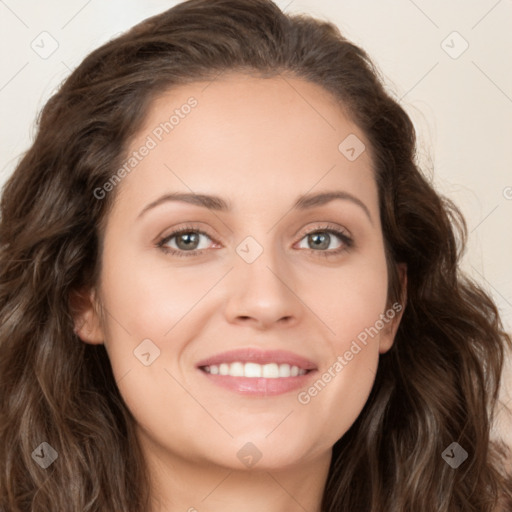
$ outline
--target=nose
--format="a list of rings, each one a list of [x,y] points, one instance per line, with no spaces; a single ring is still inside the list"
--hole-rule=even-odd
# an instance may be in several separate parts
[[[263,330],[273,327],[289,327],[296,324],[300,319],[303,309],[303,304],[294,289],[296,282],[293,271],[286,263],[283,258],[277,255],[275,250],[265,248],[260,256],[254,261],[250,263],[237,256],[235,267],[228,277],[229,297],[225,310],[225,316],[229,322],[250,325],[259,330]]]

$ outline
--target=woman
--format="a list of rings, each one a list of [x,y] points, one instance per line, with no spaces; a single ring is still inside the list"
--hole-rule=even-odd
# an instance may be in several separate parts
[[[335,26],[304,17],[287,16],[268,0],[190,0],[146,21],[90,54],[44,107],[36,140],[4,188],[1,206],[1,328],[1,510],[173,511],[178,510],[439,511],[505,511],[512,487],[505,469],[505,448],[488,439],[506,351],[511,345],[492,300],[457,269],[465,234],[464,222],[455,206],[437,194],[416,167],[414,127],[402,108],[387,95],[367,55],[340,35]]]

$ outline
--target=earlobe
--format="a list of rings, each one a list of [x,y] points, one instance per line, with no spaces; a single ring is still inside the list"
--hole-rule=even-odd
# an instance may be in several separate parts
[[[73,292],[70,297],[70,307],[74,322],[74,332],[80,339],[86,343],[93,344],[102,344],[104,340],[103,330],[101,326],[101,318],[98,309],[95,290],[79,292]]]
[[[385,316],[390,319],[381,334],[379,345],[379,353],[386,353],[392,346],[406,306],[407,300],[407,265],[404,263],[399,263],[397,267],[400,283],[401,294],[400,301],[395,303],[386,311]]]

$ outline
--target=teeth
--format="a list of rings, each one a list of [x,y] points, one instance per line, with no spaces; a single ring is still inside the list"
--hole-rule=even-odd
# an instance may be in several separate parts
[[[272,364],[267,364],[262,367],[262,376],[266,378],[278,378],[279,376],[279,366],[274,363],[270,363]]]
[[[290,365],[286,364],[283,364],[279,365],[279,377],[290,377],[291,375],[291,369]]]
[[[244,368],[244,376],[247,377],[261,377],[262,375],[262,366],[258,364],[254,363],[245,363]]]
[[[220,375],[236,377],[262,378],[284,378],[304,375],[308,372],[294,365],[270,363],[262,365],[251,362],[244,363],[240,362],[234,362],[232,363],[222,363],[219,365],[212,365],[204,367],[205,372],[215,375]]]
[[[244,375],[244,366],[243,364],[239,362],[234,362],[236,363],[232,363],[229,369],[228,374],[232,376],[241,377],[245,376]]]

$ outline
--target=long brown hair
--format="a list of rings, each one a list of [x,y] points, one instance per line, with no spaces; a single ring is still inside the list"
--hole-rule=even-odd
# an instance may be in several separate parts
[[[381,357],[375,384],[364,409],[349,431],[335,444],[321,511],[451,512],[496,510],[498,497],[512,499],[512,482],[504,472],[499,445],[490,441],[490,429],[497,400],[505,350],[512,344],[504,331],[495,304],[485,292],[457,268],[467,235],[464,221],[455,205],[437,194],[415,164],[415,128],[401,106],[384,90],[379,74],[364,51],[344,38],[334,25],[304,16],[287,16],[269,0],[190,0],[147,20],[91,53],[46,104],[41,114],[36,139],[5,186],[1,202],[0,249],[0,510],[7,512],[62,510],[144,512],[149,504],[149,477],[134,432],[134,420],[119,394],[104,347],[83,344],[73,331],[72,293],[97,283],[101,260],[101,228],[115,197],[115,191],[98,200],[93,192],[104,185],[122,162],[128,143],[140,127],[154,96],[176,85],[214,77],[226,70],[273,76],[286,73],[320,85],[342,103],[370,141],[378,189],[389,276],[389,305],[402,297],[395,264],[405,262],[408,268],[407,305],[392,349]],[[468,459],[455,470],[440,455],[454,441],[468,452]],[[55,450],[59,458],[45,470],[36,463],[33,453],[44,441]]]

